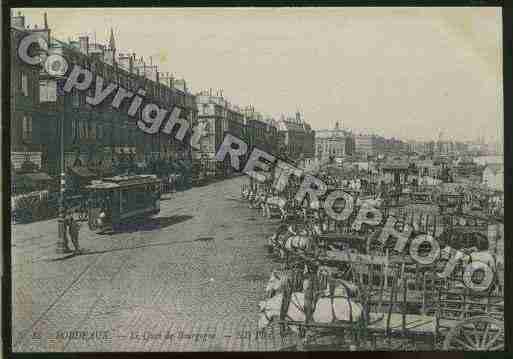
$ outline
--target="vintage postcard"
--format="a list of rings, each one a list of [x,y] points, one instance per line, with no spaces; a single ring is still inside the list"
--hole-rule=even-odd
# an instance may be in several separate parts
[[[502,11],[500,7],[194,8],[54,8],[11,8],[9,32],[9,117],[2,123],[10,130],[10,215],[12,352],[351,351],[504,350],[504,204]]]

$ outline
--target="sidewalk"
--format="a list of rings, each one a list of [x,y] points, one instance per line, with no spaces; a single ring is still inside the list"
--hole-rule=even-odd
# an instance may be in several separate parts
[[[57,219],[28,224],[20,224],[12,226],[12,239],[11,243],[13,263],[13,271],[17,270],[19,265],[23,263],[48,262],[53,262],[59,260],[64,260],[73,257],[98,254],[116,250],[130,249],[137,245],[140,241],[137,229],[143,227],[146,231],[158,228],[159,224],[158,219],[147,219],[149,223],[133,224],[123,232],[113,233],[98,234],[90,230],[86,221],[79,222],[81,225],[79,237],[79,242],[80,246],[83,250],[82,254],[76,255],[72,253],[68,255],[57,254],[57,231],[58,223]],[[74,249],[71,241],[68,234],[69,248]],[[144,242],[148,242],[147,238]]]
[[[113,234],[97,234],[88,228],[87,222],[82,222],[79,238],[79,243],[84,252],[78,255],[72,253],[68,255],[56,255],[58,220],[54,219],[24,224],[16,224],[11,226],[12,275],[13,287],[12,291],[13,301],[12,322],[16,323],[13,338],[14,343],[24,342],[30,338],[32,332],[46,312],[59,303],[61,297],[74,288],[76,283],[94,267],[107,265],[111,260],[109,254],[122,254],[125,250],[127,256],[135,249],[162,245],[163,235],[159,229],[162,220],[158,217],[149,219],[142,224],[143,228],[138,231],[137,227],[129,228],[124,231]],[[176,203],[186,202],[186,192],[172,195]],[[178,223],[180,219],[175,208],[170,208],[164,211],[173,214],[172,218]],[[171,195],[165,195],[163,201],[169,200]],[[70,313],[61,313],[65,318]]]

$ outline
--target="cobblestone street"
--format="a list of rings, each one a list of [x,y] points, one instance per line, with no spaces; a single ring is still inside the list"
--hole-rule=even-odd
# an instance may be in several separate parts
[[[257,338],[258,303],[263,297],[264,287],[272,269],[277,266],[268,256],[264,246],[265,240],[276,226],[240,200],[240,185],[248,178],[240,177],[166,196],[161,200],[161,213],[143,224],[120,233],[99,235],[92,233],[83,222],[80,245],[86,250],[85,254],[55,259],[57,220],[13,226],[13,351],[174,351],[215,350],[276,350],[286,346],[286,338],[281,338],[275,330]],[[82,337],[69,339],[70,332],[83,331]]]

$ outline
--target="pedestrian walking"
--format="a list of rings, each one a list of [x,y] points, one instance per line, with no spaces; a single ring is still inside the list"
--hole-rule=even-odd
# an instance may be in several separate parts
[[[64,252],[67,253],[73,252],[72,251],[69,246],[68,231],[70,227],[71,219],[70,213],[65,210],[64,211],[64,227],[63,232],[64,248]]]
[[[71,216],[70,217],[69,228],[69,232],[71,239],[72,242],[75,248],[75,253],[79,253],[82,251],[79,245],[79,239],[80,223]]]

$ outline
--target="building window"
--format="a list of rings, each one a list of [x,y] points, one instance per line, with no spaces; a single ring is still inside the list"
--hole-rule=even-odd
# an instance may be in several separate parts
[[[99,124],[97,124],[96,133],[98,139],[102,139],[102,134],[103,136],[102,130],[102,126]]]
[[[40,82],[39,89],[40,97],[39,101],[42,102],[56,102],[57,100],[57,81],[51,80],[41,80]]]
[[[79,107],[80,101],[78,92],[75,90],[73,90],[71,95],[72,97],[72,107]]]
[[[22,137],[24,141],[31,141],[32,137],[32,118],[25,116],[23,116],[22,123],[22,128],[23,134],[22,132]]]
[[[72,140],[75,141],[77,139],[78,135],[78,120],[75,119],[71,121],[71,132]]]
[[[28,96],[28,77],[26,73],[22,72],[21,73],[21,90],[24,96]]]
[[[95,140],[96,138],[96,126],[93,124],[89,124],[88,128],[89,136],[90,139]]]
[[[79,136],[80,139],[86,139],[87,137],[87,125],[86,121],[83,121],[83,120],[78,123],[80,123]]]
[[[110,145],[110,129],[111,125],[109,124],[107,124],[104,128],[103,126],[102,135],[105,139],[105,143],[109,143]]]

